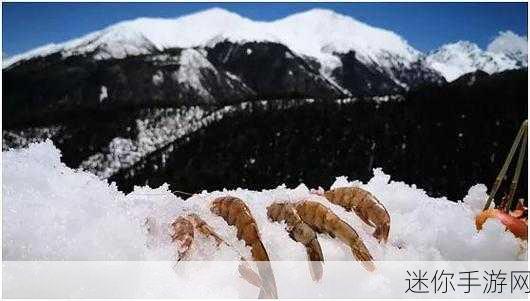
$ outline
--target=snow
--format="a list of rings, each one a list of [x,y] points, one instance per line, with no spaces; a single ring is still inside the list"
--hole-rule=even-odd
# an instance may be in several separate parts
[[[64,48],[64,44],[57,44],[51,43],[36,48],[23,53],[3,58],[3,68],[6,68],[15,63],[20,61],[25,60],[36,57],[44,56],[60,51]]]
[[[478,213],[487,196],[485,185],[474,185],[462,202],[452,202],[444,198],[432,198],[416,186],[394,181],[380,169],[374,169],[374,177],[366,183],[351,181],[344,177],[338,177],[332,187],[358,185],[371,192],[386,206],[391,217],[391,230],[388,245],[381,245],[371,235],[373,230],[353,214],[319,196],[313,195],[303,183],[292,189],[282,185],[274,189],[258,191],[243,189],[203,192],[184,200],[172,194],[166,184],[158,188],[136,187],[132,193],[125,195],[114,186],[89,173],[68,168],[60,160],[60,151],[49,141],[31,144],[28,148],[3,152],[3,171],[4,229],[3,253],[6,260],[173,260],[176,252],[169,240],[169,225],[178,215],[196,212],[235,248],[224,247],[218,252],[212,251],[209,239],[199,239],[192,256],[194,260],[238,260],[238,254],[249,255],[250,251],[236,236],[235,228],[227,226],[223,219],[209,212],[209,203],[216,197],[230,195],[244,199],[257,222],[264,243],[272,260],[306,260],[303,247],[289,238],[283,224],[269,222],[265,208],[274,201],[296,201],[308,199],[323,203],[355,228],[377,261],[403,260],[526,260],[526,243],[517,239],[497,221],[488,221],[482,231],[477,233],[474,227],[474,215]],[[319,239],[327,260],[351,261],[351,255],[345,246],[328,236],[320,235]],[[147,218],[151,227],[158,229],[151,236],[144,227]]]
[[[136,119],[136,130],[138,134],[134,140],[121,137],[116,137],[111,140],[106,150],[92,155],[80,164],[80,168],[93,173],[104,179],[109,177],[121,169],[129,167],[133,165],[150,153],[164,147],[177,139],[198,129],[208,124],[215,119],[217,115],[213,114],[209,114],[203,109],[199,107],[194,106],[187,108],[175,108],[153,109],[143,118]]]
[[[262,240],[272,262],[280,297],[330,297],[375,296],[388,297],[403,293],[404,270],[438,269],[452,265],[453,271],[489,269],[488,260],[512,262],[511,270],[524,270],[527,259],[527,243],[516,238],[497,221],[489,219],[480,233],[475,230],[474,217],[481,209],[487,196],[485,186],[480,184],[471,187],[463,202],[454,203],[444,198],[432,198],[416,186],[394,181],[380,169],[374,169],[374,177],[365,183],[338,176],[332,187],[359,185],[373,193],[386,207],[391,217],[391,229],[388,243],[382,246],[371,235],[373,230],[352,213],[314,194],[302,183],[296,187],[281,185],[274,189],[258,191],[243,189],[202,192],[185,200],[173,194],[166,183],[158,188],[136,187],[129,195],[119,191],[114,183],[110,184],[90,173],[68,168],[60,160],[60,151],[48,140],[41,143],[32,143],[28,148],[3,152],[3,265],[5,296],[22,297],[102,298],[113,297],[208,297],[255,298],[258,290],[241,279],[236,270],[240,256],[250,258],[251,252],[244,242],[237,239],[237,230],[209,211],[209,203],[217,197],[229,195],[239,197],[245,201],[257,223]],[[348,247],[325,234],[318,237],[325,257],[324,278],[317,284],[308,277],[305,248],[290,238],[283,223],[271,223],[266,216],[266,207],[274,201],[293,202],[306,199],[322,202],[356,230],[376,261],[377,271],[369,275],[354,261]],[[197,234],[189,258],[175,263],[176,249],[170,238],[170,224],[176,217],[196,212],[231,246],[221,245],[218,249],[212,239]],[[351,283],[356,283],[356,289],[351,291]]]
[[[136,127],[135,131],[139,134],[133,139],[120,137],[116,137],[111,140],[105,150],[94,154],[89,157],[80,164],[80,169],[92,172],[102,179],[108,178],[120,170],[130,167],[139,162],[153,151],[172,152],[171,143],[180,138],[223,118],[227,114],[239,110],[252,109],[253,106],[261,106],[265,107],[268,103],[266,100],[264,103],[254,104],[248,102],[244,102],[237,105],[228,105],[220,108],[214,111],[210,111],[199,106],[195,106],[178,108],[154,108],[149,110],[145,117],[136,119]],[[237,78],[234,74],[234,80]]]
[[[106,86],[101,86],[99,98],[99,102],[103,102],[104,100],[108,98],[108,91]]]
[[[124,214],[119,200],[125,197],[115,187],[99,180],[96,176],[67,168],[60,160],[60,153],[49,140],[45,143],[32,144],[26,149],[3,152],[3,208],[4,212],[3,253],[4,259],[27,260],[45,260],[62,259],[81,260],[89,258],[95,259],[132,258],[144,250],[141,228],[137,227],[138,221]],[[114,235],[125,229],[133,231],[117,236]],[[116,244],[116,248],[109,247]]]
[[[528,60],[528,40],[526,36],[520,36],[516,34],[511,31],[501,31],[497,37],[487,46],[487,51],[495,53],[503,53],[509,57],[521,62],[523,66],[527,66]]]
[[[152,81],[155,86],[159,86],[163,84],[164,80],[164,73],[163,75],[162,71],[158,70],[152,77]]]
[[[3,136],[2,143],[2,150],[6,151],[12,148],[19,148],[26,147],[32,143],[44,141],[47,139],[53,139],[61,142],[63,136],[61,132],[65,129],[61,126],[55,125],[45,127],[30,127],[22,129],[12,129],[8,130],[4,129],[2,132]]]
[[[146,54],[156,50],[178,47],[187,48],[211,46],[220,41],[227,40],[235,42],[258,41],[269,41],[282,43],[297,53],[315,58],[322,63],[324,69],[332,69],[341,64],[335,53],[344,53],[354,49],[359,60],[366,63],[390,67],[397,63],[407,65],[419,58],[422,54],[412,47],[401,37],[390,31],[370,26],[348,16],[341,15],[330,10],[314,9],[292,15],[285,18],[269,22],[254,21],[220,8],[214,8],[173,19],[151,18],[142,18],[118,23],[102,30],[91,33],[83,37],[60,44],[54,44],[12,57],[4,62],[5,68],[19,61],[60,51],[65,56],[96,51],[95,59],[122,58],[128,55]]]
[[[430,53],[426,60],[428,65],[439,72],[445,77],[447,81],[452,81],[465,74],[479,70],[481,70],[490,74],[507,70],[520,68],[527,65],[527,38],[519,36],[509,31],[505,32],[500,32],[498,36],[488,45],[487,50],[483,50],[476,44],[466,41],[460,41],[444,45],[438,49]]]
[[[175,81],[186,86],[189,89],[196,91],[203,99],[213,100],[212,96],[202,83],[202,71],[205,69],[210,71],[216,74],[217,72],[216,68],[209,62],[204,53],[195,49],[184,49],[181,53],[179,61],[180,67],[172,76]]]

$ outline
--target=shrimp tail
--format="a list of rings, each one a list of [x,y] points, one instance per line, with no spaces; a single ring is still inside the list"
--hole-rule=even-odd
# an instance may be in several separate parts
[[[261,278],[259,276],[249,265],[247,261],[243,261],[238,265],[238,270],[242,278],[246,280],[249,283],[259,288],[263,287],[262,286]]]
[[[323,271],[323,263],[324,259],[320,245],[317,239],[315,239],[310,241],[306,247],[306,251],[309,259],[309,268],[311,276],[314,281],[318,281],[322,279]]]
[[[257,225],[248,208],[242,200],[234,197],[227,196],[215,199],[212,203],[210,209],[213,213],[222,217],[228,224],[236,227],[238,239],[242,239],[246,245],[250,247],[253,260],[257,262],[259,275],[261,279],[261,283],[260,298],[277,298],[277,289],[273,271],[269,259],[268,255],[260,237]]]
[[[373,232],[373,236],[381,242],[384,243],[386,243],[388,239],[390,229],[390,225],[387,221],[383,223],[377,225],[374,234]]]
[[[365,223],[375,228],[373,235],[380,242],[385,243],[387,242],[390,230],[390,217],[387,210],[377,198],[369,192],[359,187],[340,187],[324,192],[324,197],[330,202],[344,208],[348,211],[352,211]]]
[[[324,259],[321,248],[314,230],[301,219],[296,210],[293,204],[285,203],[274,203],[267,208],[267,212],[269,219],[276,222],[285,221],[287,226],[286,229],[293,240],[302,243],[305,247],[309,262],[309,268],[311,276],[314,281],[321,280],[323,271],[322,263]]]
[[[333,237],[337,238],[347,245],[348,245],[352,252],[354,258],[361,262],[365,269],[372,272],[375,268],[373,262],[373,258],[359,236],[353,228],[337,216],[328,208],[318,202],[310,201],[304,201],[297,203],[296,208],[298,213],[302,220],[310,226],[316,231],[320,233],[326,233]]]
[[[348,224],[342,220],[338,219],[335,226],[336,235],[339,239],[349,246],[354,257],[369,271],[374,271],[375,267],[373,263],[373,258],[364,244],[361,239],[353,228]]]
[[[258,298],[263,299],[268,299],[277,298],[274,292],[276,290],[271,290],[267,285],[263,283],[262,279],[249,265],[247,261],[242,261],[238,267],[239,272],[242,278],[252,285],[260,289]]]

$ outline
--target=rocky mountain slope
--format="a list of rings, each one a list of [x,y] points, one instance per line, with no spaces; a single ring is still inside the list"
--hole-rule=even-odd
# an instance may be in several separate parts
[[[172,105],[222,105],[255,99],[305,97],[332,99],[347,96],[383,95],[401,93],[426,83],[444,83],[444,78],[426,64],[424,55],[409,45],[404,39],[392,32],[367,25],[349,17],[326,10],[315,9],[272,22],[256,22],[221,9],[212,9],[176,19],[152,19],[144,18],[123,22],[65,43],[43,47],[8,59],[4,63],[4,116],[11,116],[4,125],[8,126],[41,120],[47,116],[70,115],[73,111],[111,109],[122,107]]]
[[[72,113],[90,110],[112,110],[125,108],[194,105],[222,106],[249,100],[276,97],[305,97],[334,98],[344,95],[340,88],[324,77],[305,59],[293,53],[283,45],[269,42],[235,44],[223,41],[212,48],[177,48],[151,54],[132,56],[120,59],[96,60],[89,56],[71,56],[63,59],[59,54],[24,61],[4,71],[4,116],[6,116],[4,125],[8,127],[35,121],[42,122],[50,117],[55,121],[64,117],[68,118]]]
[[[222,106],[250,100],[277,98],[324,98],[331,99],[348,96],[371,96],[404,93],[425,84],[443,84],[469,72],[480,70],[490,73],[527,66],[527,50],[526,39],[511,32],[501,32],[485,52],[471,42],[460,42],[445,45],[427,56],[410,45],[400,36],[388,30],[374,27],[329,10],[314,9],[271,22],[254,21],[222,9],[215,8],[174,19],[143,18],[119,23],[64,43],[47,45],[5,60],[3,66],[4,88],[4,121],[4,126],[11,127],[66,117],[76,112],[91,110],[111,110],[123,108],[193,105],[207,105]]]

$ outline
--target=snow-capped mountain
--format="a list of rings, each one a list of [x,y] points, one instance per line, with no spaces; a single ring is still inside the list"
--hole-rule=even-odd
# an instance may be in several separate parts
[[[444,45],[438,49],[430,53],[426,60],[429,66],[441,73],[447,81],[452,81],[465,74],[479,70],[489,73],[489,74],[511,69],[515,69],[527,66],[528,46],[527,38],[519,36],[510,31],[502,32],[488,45],[487,50],[483,50],[476,44],[466,41],[461,41]]]
[[[77,55],[89,55],[96,60],[113,59],[122,59],[126,57],[163,51],[174,48],[214,47],[218,42],[227,41],[234,43],[255,42],[272,42],[284,45],[298,55],[314,59],[319,65],[318,71],[325,77],[332,81],[337,80],[332,76],[333,70],[342,66],[341,54],[354,53],[356,60],[365,65],[388,77],[398,86],[406,88],[416,83],[409,83],[407,78],[402,75],[404,69],[415,69],[421,61],[422,53],[412,47],[401,37],[390,31],[369,26],[350,17],[338,14],[329,10],[315,9],[300,13],[273,22],[260,22],[251,20],[220,8],[214,8],[190,15],[174,19],[143,18],[119,23],[104,29],[64,43],[47,45],[23,54],[12,56],[4,62],[4,68],[12,66],[18,62],[41,56],[59,53],[64,58]]]
[[[314,98],[327,99],[348,96],[374,96],[401,93],[424,84],[441,84],[465,73],[481,70],[489,73],[526,66],[527,46],[513,32],[502,33],[485,52],[474,44],[463,42],[446,45],[427,57],[394,32],[374,27],[329,10],[315,9],[299,13],[271,22],[254,21],[222,9],[214,8],[174,19],[142,18],[122,22],[64,43],[47,45],[22,54],[9,57],[3,64],[4,86],[4,111],[23,118],[11,118],[18,122],[47,116],[51,113],[107,108],[161,105],[224,105],[257,99]]]
[[[149,54],[155,49],[183,48],[213,46],[219,41],[227,40],[233,42],[264,41],[281,43],[298,53],[316,58],[327,65],[339,62],[333,53],[346,53],[352,50],[356,52],[359,60],[365,63],[377,63],[390,67],[389,56],[400,58],[403,62],[410,63],[416,61],[422,54],[393,32],[369,26],[350,17],[341,15],[329,10],[315,9],[300,13],[272,22],[263,22],[253,21],[223,9],[213,8],[194,14],[174,19],[165,19],[143,18],[122,22],[104,29],[65,43],[45,46],[30,52],[12,57],[4,65],[9,66],[14,62],[36,56],[46,55],[58,51],[64,56],[96,52],[94,56],[99,59],[110,58],[123,58],[128,55]]]
[[[498,37],[496,38],[488,45],[487,50],[494,53],[501,53],[514,60],[518,62],[522,66],[527,66],[528,60],[528,42],[527,37],[523,37],[516,34],[510,31],[506,31],[504,32],[500,32]]]

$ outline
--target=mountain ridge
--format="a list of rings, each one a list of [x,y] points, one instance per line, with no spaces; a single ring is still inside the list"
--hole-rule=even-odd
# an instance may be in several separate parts
[[[485,50],[474,51],[489,60],[493,60],[494,64],[488,64],[484,59],[477,61],[461,58],[470,55],[460,48],[460,52],[452,55],[462,57],[456,60],[444,57],[443,53],[461,43],[472,43],[465,41],[448,43],[428,53],[423,53],[412,46],[402,37],[389,30],[368,25],[352,17],[340,14],[331,10],[317,8],[297,13],[272,21],[255,21],[221,8],[213,8],[174,18],[140,18],[122,21],[108,27],[62,43],[45,45],[21,54],[15,55],[4,60],[3,69],[8,68],[18,62],[36,57],[59,53],[63,57],[92,53],[95,59],[123,58],[127,56],[145,54],[172,48],[212,47],[219,42],[227,40],[234,43],[257,42],[270,42],[283,44],[299,55],[312,57],[320,63],[322,75],[330,76],[333,70],[341,66],[341,60],[339,55],[354,51],[357,59],[365,65],[371,65],[381,69],[398,84],[405,85],[397,80],[393,70],[398,63],[407,67],[417,62],[426,61],[428,67],[439,72],[449,81],[469,72],[480,70],[490,73],[527,66],[527,38],[519,36],[511,31],[501,31]],[[302,28],[299,24],[306,24]]]
[[[394,69],[398,66],[409,66],[421,59],[421,53],[408,44],[402,37],[388,30],[370,26],[351,17],[342,15],[330,10],[314,9],[294,14],[278,20],[267,22],[253,21],[223,9],[214,8],[173,19],[151,18],[141,18],[120,22],[103,29],[63,43],[50,45],[7,59],[4,64],[5,69],[23,60],[59,52],[62,57],[89,54],[98,60],[116,58],[118,59],[133,55],[150,54],[153,50],[162,51],[171,48],[212,47],[219,42],[228,41],[236,43],[255,42],[270,42],[283,44],[299,55],[307,56],[319,62],[322,74],[329,77],[333,70],[341,66],[341,60],[338,55],[354,51],[356,58],[364,64],[379,68],[399,85],[407,87],[407,83],[398,81]],[[300,28],[301,23],[308,25]]]
[[[269,22],[253,21],[223,9],[216,8],[173,19],[143,18],[122,22],[64,43],[34,50],[28,54],[11,57],[4,65],[4,116],[12,116],[11,121],[18,123],[37,120],[51,114],[65,114],[74,110],[114,109],[126,106],[152,106],[211,105],[218,106],[261,99],[278,99],[307,98],[332,99],[341,97],[374,96],[401,94],[426,84],[440,85],[446,82],[443,76],[452,80],[462,74],[482,69],[489,73],[526,66],[526,61],[517,64],[512,57],[517,56],[526,58],[524,44],[508,32],[486,52],[470,42],[460,42],[446,46],[445,51],[427,56],[411,46],[400,36],[390,31],[370,26],[355,19],[329,10],[314,9]],[[510,51],[511,58],[502,53]],[[520,43],[511,48],[514,40]],[[491,55],[501,58],[492,61]]]
[[[499,32],[499,34],[488,46],[486,50],[481,49],[477,44],[469,41],[459,41],[452,43],[448,43],[429,53],[426,59],[428,65],[442,74],[446,80],[450,82],[465,74],[479,70],[490,74],[500,72],[507,70],[516,69],[527,67],[528,55],[527,42],[527,38],[518,36],[511,31]]]
[[[375,61],[374,51],[383,50],[394,53],[398,53],[409,60],[415,60],[420,52],[413,48],[401,37],[390,31],[370,26],[347,16],[341,15],[330,10],[314,9],[288,16],[282,19],[269,22],[253,21],[226,10],[217,8],[213,8],[173,19],[153,18],[140,18],[120,22],[76,39],[57,44],[52,44],[35,52],[13,56],[5,62],[6,67],[22,59],[32,57],[41,53],[45,55],[62,50],[64,56],[90,52],[110,41],[131,42],[148,42],[159,50],[170,48],[181,48],[213,46],[218,41],[227,40],[234,42],[264,41],[281,43],[299,53],[317,58],[326,58],[333,51],[342,53],[353,50]],[[110,54],[115,58],[123,58],[125,47],[131,45],[114,43],[118,50]],[[311,30],[300,30],[299,22],[314,21]],[[145,54],[142,43],[138,49],[130,49]],[[350,39],[344,39],[347,34],[351,35]],[[192,28],[202,24],[202,28]]]

